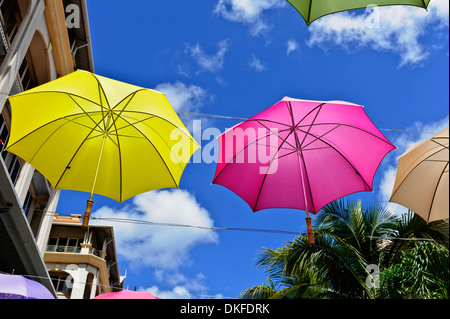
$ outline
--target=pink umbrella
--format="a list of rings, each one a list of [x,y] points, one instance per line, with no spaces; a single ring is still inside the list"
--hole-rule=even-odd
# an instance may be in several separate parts
[[[130,299],[161,299],[157,297],[156,297],[152,294],[148,292],[140,291],[120,290],[122,291],[116,292],[106,293],[98,296],[93,299],[123,299],[121,300]]]
[[[216,174],[213,183],[222,185],[234,192],[247,202],[254,212],[272,208],[285,208],[305,210],[310,244],[314,245],[314,240],[309,213],[316,214],[325,205],[344,196],[363,191],[372,191],[374,176],[381,162],[388,153],[396,148],[390,143],[369,119],[362,106],[345,102],[328,102],[310,101],[285,98],[280,102],[258,115],[236,126],[219,137],[220,151]]]

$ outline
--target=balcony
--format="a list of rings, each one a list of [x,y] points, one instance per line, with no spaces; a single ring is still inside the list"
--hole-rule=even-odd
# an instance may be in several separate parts
[[[51,245],[47,245],[47,247],[46,252],[53,253],[75,254],[83,254],[92,255],[98,257],[102,259],[105,259],[105,254],[103,251],[90,247],[83,248],[79,246],[69,246]]]

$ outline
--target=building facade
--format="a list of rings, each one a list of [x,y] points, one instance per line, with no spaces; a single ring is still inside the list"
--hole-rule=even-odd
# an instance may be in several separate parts
[[[44,257],[45,262],[59,299],[92,299],[98,295],[123,289],[124,276],[120,278],[114,238],[113,227],[90,225],[88,230],[82,228],[82,215],[72,215],[68,217],[56,215],[54,219],[52,228]]]
[[[53,189],[46,179],[30,165],[16,156],[5,151],[11,127],[11,109],[8,101],[8,97],[61,77],[79,69],[94,72],[87,9],[85,0],[0,0],[0,272],[31,276],[40,282],[56,295],[56,291],[50,279],[44,260],[59,198],[60,192]]]

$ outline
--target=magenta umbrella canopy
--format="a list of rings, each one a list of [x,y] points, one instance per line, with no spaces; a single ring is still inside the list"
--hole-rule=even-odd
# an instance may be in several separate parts
[[[362,106],[344,102],[328,102],[310,101],[285,98],[280,102],[258,115],[236,126],[219,137],[220,151],[216,174],[213,183],[222,185],[234,192],[247,202],[254,212],[272,208],[283,208],[298,209],[315,214],[325,205],[344,196],[363,191],[372,191],[374,176],[381,162],[388,153],[396,148],[390,143],[369,119]]]
[[[98,296],[93,299],[123,299],[121,300],[130,299],[161,299],[157,297],[156,297],[152,294],[148,292],[140,291],[121,290],[123,291],[107,293]]]
[[[22,276],[14,275],[0,274],[0,299],[55,299],[55,298],[46,287],[36,281],[30,280]]]

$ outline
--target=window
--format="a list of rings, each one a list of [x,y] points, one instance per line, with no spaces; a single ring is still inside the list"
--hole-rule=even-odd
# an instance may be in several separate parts
[[[4,115],[0,114],[0,152],[5,159],[6,154],[4,154],[4,150],[6,146],[7,141],[9,136],[9,131],[3,116]]]
[[[9,171],[11,179],[14,185],[15,185],[19,176],[21,165],[20,161],[18,157],[14,155],[10,164],[9,167],[8,171]]]
[[[30,68],[28,63],[28,59],[26,56],[23,61],[20,68],[18,73],[22,87],[23,91],[36,87],[36,82],[35,82],[31,73]]]
[[[66,238],[50,238],[48,242],[47,248],[47,252],[71,253],[80,253],[81,251],[81,243],[84,241],[81,239],[73,239],[75,238],[70,239]]]
[[[71,253],[76,253],[81,251],[81,249],[78,251],[77,251],[80,246],[79,245],[79,240],[77,239],[69,239],[68,241],[68,245],[66,249],[66,252]]]
[[[67,249],[67,245],[68,239],[64,238],[61,238],[58,240],[58,244],[56,250],[58,252],[66,252]]]
[[[4,41],[0,41],[0,66],[2,63],[4,58],[5,58],[7,51],[5,46],[3,42]]]
[[[52,275],[51,277],[52,283],[54,287],[57,292],[67,293],[71,293],[72,292],[73,282],[73,278],[66,274],[62,274],[64,275]]]
[[[12,43],[17,33],[21,18],[18,3],[17,1],[6,0],[6,1],[2,0],[0,6],[0,21],[3,25],[4,31],[10,43]]]
[[[23,211],[24,211],[27,217],[32,207],[33,202],[33,198],[30,189],[27,193],[24,203],[23,207]]]
[[[46,251],[49,252],[56,252],[57,242],[58,244],[58,238],[50,238],[48,242]]]

